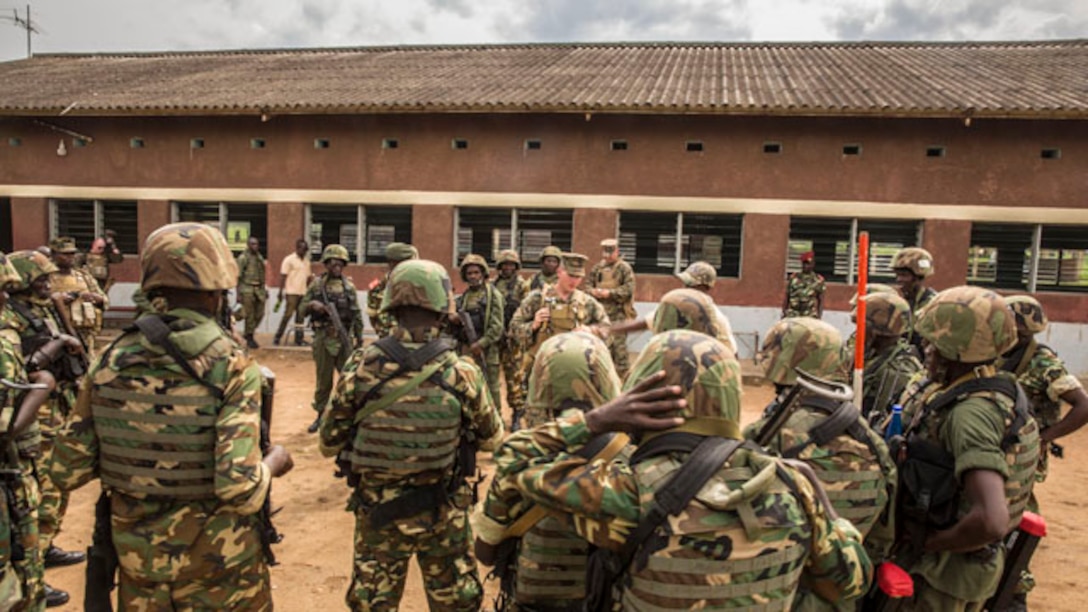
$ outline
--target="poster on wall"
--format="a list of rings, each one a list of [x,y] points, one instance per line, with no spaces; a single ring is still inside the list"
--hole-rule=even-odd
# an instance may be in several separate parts
[[[232,251],[246,250],[247,242],[251,234],[251,223],[248,221],[227,221],[227,239],[229,247]]]

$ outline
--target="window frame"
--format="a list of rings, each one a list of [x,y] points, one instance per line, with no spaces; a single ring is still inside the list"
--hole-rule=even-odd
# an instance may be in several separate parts
[[[540,251],[549,244],[557,246],[564,251],[570,251],[573,245],[574,208],[550,208],[459,206],[455,208],[453,247],[454,267],[458,266],[463,257],[469,253],[477,253],[490,262],[496,261],[499,252],[505,249],[516,250],[522,263],[522,269],[531,270],[539,269]],[[468,250],[463,249],[462,232],[467,229],[483,229],[491,231],[491,253],[480,253],[476,247],[479,242],[473,237],[469,239]],[[489,224],[474,222],[466,228],[462,228],[462,220],[464,216],[483,217],[490,216],[509,218],[508,226],[501,222]],[[530,251],[526,233],[531,232],[540,232],[549,231],[547,243],[535,242]],[[465,215],[470,210],[472,215]],[[558,217],[552,220],[549,216]]]
[[[695,256],[695,237],[707,237],[720,236],[722,240],[719,264],[715,268],[719,278],[740,278],[742,272],[745,214],[705,212],[684,212],[641,210],[621,210],[617,220],[620,249],[622,255],[636,273],[675,275],[687,268],[694,261],[706,261],[704,249]],[[658,236],[656,260],[659,265],[648,265],[644,261],[647,257],[639,257],[638,233],[644,231],[644,224],[654,225],[653,218],[671,219],[670,223],[662,226]],[[685,223],[690,222],[689,228],[702,227],[696,219],[720,218],[723,222],[714,228],[722,232],[717,234],[685,229]],[[644,218],[635,224],[630,223],[637,215]],[[729,237],[735,239],[735,249],[731,249]],[[629,221],[625,232],[624,219],[625,215]],[[668,254],[668,246],[672,246],[672,253]],[[671,266],[659,264],[671,261]],[[643,244],[643,250],[651,249]],[[666,231],[670,225],[673,231]]]
[[[113,229],[117,234],[117,243],[123,255],[139,255],[142,245],[139,236],[139,209],[138,200],[111,200],[72,198],[50,198],[48,208],[49,240],[62,236],[70,236],[76,239],[77,248],[83,251],[89,251],[95,239],[104,235],[105,229]],[[64,203],[81,204],[90,204],[93,218],[93,234],[86,245],[81,244],[81,237],[70,231],[61,233],[60,228],[61,222],[59,206]],[[105,213],[106,207],[115,205],[132,205],[134,228],[107,227],[107,221]]]
[[[341,209],[348,211],[355,210],[355,248],[348,248],[349,254],[353,256],[350,262],[359,265],[371,264],[378,265],[388,263],[383,250],[389,242],[402,242],[411,243],[413,212],[412,206],[379,204],[340,204],[317,202],[310,202],[305,205],[304,235],[310,246],[311,254],[315,260],[320,260],[321,253],[326,244],[320,240],[315,241],[313,232],[314,216],[314,207],[325,209]],[[393,210],[399,211],[407,211],[407,223],[392,223],[394,233],[391,240],[379,241],[380,246],[376,247],[377,252],[371,254],[371,227],[385,227],[390,223],[373,223],[374,218],[380,220],[385,214],[392,214]],[[341,238],[344,234],[342,229],[338,231]],[[342,238],[337,244],[345,244]]]
[[[1088,267],[1082,262],[1088,262],[1088,238],[1081,238],[1088,227],[1072,224],[1008,223],[972,222],[972,233],[967,253],[968,269],[967,284],[994,289],[1014,290],[1035,293],[1039,291],[1062,293],[1088,293]],[[1020,271],[1018,284],[999,276],[1002,246],[1000,242],[990,245],[977,243],[986,239],[978,234],[987,234],[1019,237],[1018,241],[1011,237],[1003,241],[1009,244],[1005,249],[1017,254],[1020,245],[1024,245],[1023,256],[1014,257],[1012,267]],[[976,249],[993,249],[995,262],[994,276],[992,280],[971,276],[972,258],[983,254],[976,253]],[[1063,284],[1063,275],[1068,274],[1063,268],[1064,255],[1068,253],[1081,252],[1081,263],[1076,266],[1076,277],[1084,276],[1083,284],[1077,284],[1077,279],[1071,284]],[[1056,259],[1056,266],[1052,273],[1043,269],[1050,261]],[[1051,252],[1057,252],[1057,258],[1043,255]],[[1030,241],[1024,241],[1025,234],[1030,234]],[[1054,280],[1048,280],[1052,275]]]
[[[216,201],[182,200],[171,200],[171,220],[176,223],[181,220],[182,208],[190,206],[217,207],[216,226],[230,245],[228,233],[229,229],[231,207],[263,207],[264,213],[263,227],[259,234],[251,224],[250,236],[255,236],[259,239],[260,245],[259,251],[263,257],[268,257],[268,202],[240,201],[236,202]],[[240,249],[231,248],[232,255],[237,256],[244,251],[244,247]],[[211,224],[208,220],[203,223]]]
[[[824,256],[817,253],[816,269],[828,282],[855,285],[858,274],[857,250],[859,233],[866,231],[873,235],[895,238],[904,236],[908,225],[913,226],[913,243],[901,243],[871,239],[870,247],[868,277],[869,281],[894,283],[894,271],[890,269],[891,258],[898,249],[914,246],[920,246],[923,242],[924,222],[916,219],[898,219],[796,215],[791,215],[787,246],[786,277],[801,270],[799,255],[807,250],[825,251]],[[822,232],[824,238],[823,243],[830,244],[830,239],[837,236],[846,240],[835,240],[835,253],[828,265],[825,249],[817,248],[815,243],[820,235],[815,233],[810,237],[795,234],[795,224],[824,225],[827,229]],[[900,232],[904,232],[903,236],[894,236]],[[834,224],[845,227],[829,227]],[[904,225],[900,229],[894,225]],[[886,261],[888,265],[880,265]]]

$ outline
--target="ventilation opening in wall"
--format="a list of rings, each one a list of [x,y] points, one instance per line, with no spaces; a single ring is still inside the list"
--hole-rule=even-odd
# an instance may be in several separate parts
[[[203,138],[194,138],[190,140],[190,149],[203,149],[205,146],[205,142]]]
[[[143,138],[134,137],[130,139],[130,148],[137,149],[141,149],[145,147],[145,142]]]
[[[469,145],[469,141],[466,139],[456,138],[452,140],[451,146],[453,150],[464,150],[468,149]]]
[[[945,147],[941,146],[931,146],[926,148],[926,156],[933,158],[941,158],[945,156],[946,152]]]
[[[329,139],[323,139],[319,138],[314,140],[314,149],[327,149],[330,147],[330,143]]]
[[[384,138],[382,141],[382,149],[397,149],[399,146],[399,141],[394,138]]]
[[[628,150],[628,144],[626,140],[612,140],[610,143],[610,150],[615,151],[624,151]]]
[[[1061,148],[1043,148],[1040,153],[1040,157],[1045,160],[1055,160],[1061,158]]]
[[[9,137],[8,140],[8,145],[13,147],[17,147],[21,146],[22,142],[21,138],[15,137]]]
[[[77,138],[73,138],[73,148],[83,148],[87,146],[88,142],[85,138],[75,137]]]
[[[860,144],[847,144],[842,147],[842,154],[845,156],[860,156],[862,148]]]
[[[524,148],[527,150],[541,150],[542,146],[542,141],[538,139],[527,139],[524,143]]]
[[[699,141],[687,141],[685,144],[685,150],[688,152],[704,152],[704,147],[703,142]]]
[[[782,150],[782,144],[778,142],[765,142],[763,145],[763,152],[766,154],[780,154]]]
[[[251,149],[262,149],[266,148],[266,143],[265,139],[261,138],[252,138],[250,142]]]

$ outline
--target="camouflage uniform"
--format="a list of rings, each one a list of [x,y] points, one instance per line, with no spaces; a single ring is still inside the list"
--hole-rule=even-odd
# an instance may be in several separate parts
[[[916,247],[909,247],[899,250],[893,257],[891,267],[895,270],[907,270],[919,279],[928,278],[933,272],[933,259],[929,252],[924,249]],[[915,347],[919,355],[923,355],[923,348],[921,342],[921,336],[915,331],[915,322],[923,307],[930,303],[937,294],[933,288],[923,286],[911,296],[903,294],[900,288],[900,293],[908,302],[911,314],[910,321],[906,334],[911,345]]]
[[[532,276],[529,282],[529,291],[541,290],[548,286],[553,285],[557,279],[557,273],[546,274],[541,270]],[[559,248],[553,245],[549,245],[542,250],[540,258],[541,263],[547,257],[552,257],[561,258],[563,252]]]
[[[73,266],[67,273],[58,270],[50,274],[51,288],[54,293],[73,293],[77,294],[88,293],[99,295],[103,300],[102,306],[78,297],[68,304],[68,319],[80,337],[89,354],[93,354],[95,349],[95,335],[102,330],[103,313],[109,306],[108,297],[96,280],[86,269]],[[73,254],[78,253],[73,238],[57,238],[50,243],[54,253],[64,253]]]
[[[521,537],[516,561],[514,602],[517,607],[572,610],[580,608],[585,595],[585,575],[589,546],[577,533],[568,515],[542,513],[523,533],[513,534],[510,529],[523,520],[534,505],[524,500],[513,481],[517,473],[526,466],[523,462],[500,461],[486,498],[471,518],[477,539],[495,546],[508,537]],[[595,336],[582,332],[572,332],[552,337],[541,346],[530,379],[530,403],[538,413],[549,415],[541,423],[551,420],[561,412],[570,409],[585,411],[606,403],[618,395],[620,386],[606,345]],[[517,445],[520,440],[532,438],[528,431],[510,436],[505,443]],[[495,457],[501,460],[512,459],[510,455],[499,452]]]
[[[20,449],[15,440],[5,439],[5,446],[0,449],[0,468],[14,471],[13,475],[4,477],[1,484],[7,491],[4,496],[5,502],[0,503],[0,609],[29,610],[44,610],[44,569],[38,543],[38,506],[40,501],[31,447]],[[28,382],[18,334],[6,326],[12,313],[6,306],[0,309],[0,378],[20,383]],[[0,387],[0,432],[11,432],[16,409],[21,401],[21,394]],[[0,291],[4,286],[21,282],[20,275],[0,252]],[[32,424],[30,436],[37,436],[37,424]]]
[[[676,329],[688,329],[709,335],[718,339],[736,355],[736,343],[728,320],[715,305],[710,296],[701,291],[693,289],[675,289],[665,294],[651,317],[651,331],[655,334]]]
[[[265,259],[260,253],[252,254],[248,248],[237,257],[237,266],[239,271],[237,281],[238,299],[243,305],[245,323],[244,330],[244,336],[248,339],[252,339],[254,333],[265,315],[265,306],[267,298]]]
[[[467,512],[471,503],[469,487],[456,476],[459,435],[464,431],[474,437],[482,450],[493,450],[503,436],[503,423],[488,394],[479,368],[449,350],[440,352],[417,371],[406,371],[376,343],[353,353],[336,388],[331,408],[322,419],[320,451],[327,457],[341,455],[359,479],[348,504],[356,519],[353,579],[345,600],[352,610],[396,610],[401,598],[408,561],[417,554],[431,609],[478,610],[483,592],[477,573]],[[395,313],[397,306],[414,306],[447,314],[452,298],[449,279],[443,267],[427,260],[403,262],[392,272],[383,311]],[[381,523],[372,523],[371,517],[392,503],[402,503],[425,491],[441,491],[445,502],[420,505],[421,510],[394,513]],[[391,337],[409,352],[440,338],[440,326],[414,331],[395,326]],[[398,394],[385,406],[370,404],[385,401],[389,394]],[[427,370],[431,376],[414,380]],[[373,388],[372,399],[364,399]]]
[[[465,275],[467,265],[475,265],[480,267],[483,275],[483,282],[477,287],[469,286],[456,300],[456,309],[468,312],[474,323],[480,323],[475,329],[477,339],[484,351],[483,366],[488,388],[496,408],[501,408],[500,363],[499,364],[500,344],[504,336],[503,320],[505,308],[503,295],[489,282],[489,268],[482,256],[470,254],[463,261],[460,268],[463,281],[467,282]],[[478,359],[468,351],[468,345],[460,346],[462,354],[469,357],[480,366]]]
[[[85,257],[85,268],[94,278],[103,292],[108,293],[110,288],[115,280],[110,276],[110,265],[122,263],[125,258],[117,247],[114,240],[114,234],[113,230],[107,230],[105,237],[98,238],[92,243],[92,247]]]
[[[788,609],[803,569],[822,591],[832,598],[855,598],[863,592],[872,570],[855,528],[845,519],[829,520],[809,481],[793,468],[751,447],[740,447],[679,516],[669,516],[629,567],[629,578],[615,584],[623,609],[693,609],[755,606],[767,609]],[[687,453],[666,453],[638,462],[626,458],[592,462],[574,453],[592,439],[583,414],[572,410],[556,420],[510,438],[496,453],[496,464],[505,466],[503,478],[512,478],[524,498],[558,512],[570,513],[577,531],[589,542],[605,550],[618,550],[651,506],[656,489],[683,465]],[[664,385],[682,385],[687,391],[684,417],[720,432],[720,436],[738,438],[741,386],[739,364],[729,351],[714,339],[685,329],[654,336],[633,365],[627,388],[656,370],[666,370]]]
[[[598,299],[604,307],[610,321],[615,324],[637,317],[634,306],[635,274],[630,264],[621,258],[613,262],[602,260],[595,264],[587,277],[586,282],[590,288],[609,290],[609,297]],[[623,334],[615,334],[608,337],[608,344],[618,373],[621,379],[625,376],[629,367],[628,360],[627,335]],[[600,243],[603,248],[618,249],[617,241],[613,238]]]
[[[787,284],[787,307],[783,318],[800,317],[807,317],[820,318],[819,301],[825,290],[826,286],[824,278],[820,273],[814,272],[796,272],[790,275]]]
[[[363,332],[362,317],[355,286],[347,276],[333,278],[326,271],[311,282],[298,308],[310,316],[313,332],[312,349],[317,377],[312,408],[320,415],[328,403],[333,386],[334,373],[341,372],[356,343],[360,343]],[[315,301],[325,304],[335,302],[343,325],[353,343],[347,344],[342,340],[328,314],[318,314],[310,312],[310,304]],[[334,258],[347,262],[348,253],[341,245],[331,244],[326,246],[322,255],[322,264]]]
[[[162,348],[151,343],[137,330],[121,335],[92,366],[72,419],[59,438],[55,466],[58,485],[70,491],[100,476],[104,492],[109,492],[114,545],[120,562],[120,609],[202,609],[271,610],[271,584],[260,544],[258,513],[270,487],[271,471],[263,462],[259,446],[261,373],[258,366],[213,319],[188,309],[170,309],[166,314],[171,339],[199,377],[225,394],[220,400],[178,365]],[[196,223],[178,223],[162,227],[149,236],[142,253],[143,290],[173,287],[207,291],[228,289],[238,272],[223,235],[213,228]]]
[[[856,407],[844,408],[854,411],[855,420],[825,442],[817,442],[813,432],[842,408],[842,401],[830,401],[806,390],[798,400],[798,405],[779,430],[768,440],[767,450],[790,459],[798,459],[809,465],[820,480],[838,515],[851,521],[865,540],[866,549],[874,559],[883,559],[894,538],[893,510],[888,501],[895,499],[896,469],[883,439],[862,418]],[[770,381],[782,388],[795,385],[798,368],[818,378],[833,379],[839,371],[839,358],[842,342],[840,333],[827,323],[807,317],[780,320],[768,331],[761,352],[761,360]],[[810,586],[805,575],[793,610],[854,610],[854,602],[823,600]],[[746,428],[744,436],[753,440],[780,406],[777,401],[769,406],[763,418]]]
[[[395,322],[391,314],[380,311],[388,281],[388,273],[380,278],[372,281],[367,290],[367,303],[366,308],[368,320],[379,339],[389,335]],[[402,261],[419,258],[418,250],[412,245],[398,242],[388,243],[385,249],[387,264],[391,270]]]
[[[998,376],[992,365],[978,365],[969,374],[943,385],[933,384],[910,396],[912,420],[905,433],[911,444],[931,442],[950,454],[948,467],[960,489],[957,521],[971,510],[971,501],[962,492],[962,479],[970,470],[987,470],[998,474],[1005,480],[1005,494],[1009,510],[1009,532],[1018,525],[1032,489],[1039,448],[1038,426],[1028,414],[1012,440],[1005,441],[1018,417],[1013,398],[993,390],[958,392],[955,387],[976,378],[984,379]],[[1016,333],[1012,314],[998,294],[976,287],[957,287],[942,292],[918,315],[916,329],[944,359],[969,364],[986,364],[1015,343]],[[915,596],[905,607],[910,610],[978,610],[995,591],[1004,563],[1005,548],[1000,540],[972,552],[928,552],[912,550],[908,539],[896,556],[915,579]],[[945,392],[956,393],[954,400],[938,410],[931,408]],[[926,526],[928,531],[949,526]],[[913,524],[903,515],[906,529]],[[900,495],[908,485],[903,482]]]
[[[68,494],[55,486],[52,469],[57,436],[75,403],[79,372],[67,369],[56,372],[57,385],[50,398],[39,410],[38,421],[40,432],[40,455],[36,462],[40,501],[38,510],[39,528],[39,548],[43,556],[51,547],[67,509]],[[57,337],[51,330],[64,330],[63,325],[51,299],[32,296],[30,285],[38,276],[56,271],[54,264],[37,251],[20,251],[12,254],[9,259],[22,276],[22,283],[19,290],[11,295],[9,302],[10,316],[8,326],[20,334],[25,358],[31,358],[26,347],[38,344],[43,336]],[[25,434],[36,438],[38,434]]]
[[[514,262],[520,270],[520,261],[516,252],[511,250],[504,250],[500,254],[496,264],[499,268],[499,273],[493,282],[494,287],[504,296],[504,336],[500,346],[500,360],[505,383],[507,405],[513,413],[520,415],[524,409],[525,400],[524,373],[522,369],[522,348],[517,339],[513,337],[510,327],[514,314],[529,292],[529,282],[516,271],[510,276],[503,276],[501,267],[504,262]],[[498,405],[499,398],[494,398]]]
[[[875,422],[891,411],[891,406],[897,403],[911,378],[924,369],[913,349],[902,336],[910,322],[909,306],[898,294],[882,293],[871,293],[864,298],[866,305],[866,334],[871,337],[897,338],[897,342],[878,351],[870,345],[865,356],[865,366],[862,385],[863,393],[862,413],[869,422]]]

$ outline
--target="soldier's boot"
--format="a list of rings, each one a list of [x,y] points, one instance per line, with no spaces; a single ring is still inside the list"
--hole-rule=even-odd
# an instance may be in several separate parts
[[[300,329],[295,330],[295,335],[294,342],[295,346],[308,346],[311,344],[304,339],[304,330]]]
[[[315,418],[315,420],[309,425],[307,429],[308,433],[313,434],[317,432],[320,427],[321,421],[321,413],[319,412]]]
[[[260,348],[254,338],[252,334],[245,336],[246,344],[248,348],[252,349],[256,349]]]
[[[54,588],[45,583],[44,587],[46,607],[55,607],[64,605],[69,601],[70,597],[66,591]]]
[[[281,335],[278,334],[274,336],[273,343],[274,346],[279,346],[281,342]]]
[[[44,566],[47,568],[61,567],[80,563],[86,560],[85,553],[77,551],[65,551],[54,545],[49,547],[44,556]]]

